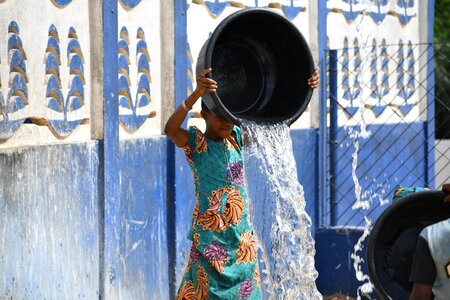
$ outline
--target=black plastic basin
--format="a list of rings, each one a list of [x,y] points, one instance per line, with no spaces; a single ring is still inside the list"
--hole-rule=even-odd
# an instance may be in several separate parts
[[[307,80],[314,71],[314,64],[308,44],[295,26],[288,19],[268,9],[252,8],[238,11],[225,18],[216,28],[210,37],[203,46],[198,57],[196,69],[197,74],[210,66],[213,70],[206,76],[217,81],[219,87],[217,92],[205,94],[203,100],[209,109],[218,115],[238,125],[244,120],[248,120],[260,122],[287,122],[289,126],[304,112],[311,98],[312,90],[307,84]]]
[[[441,191],[423,191],[408,195],[400,199],[385,210],[375,223],[369,237],[367,249],[367,259],[369,275],[371,281],[377,291],[383,299],[392,299],[397,300],[408,299],[412,289],[412,285],[409,281],[409,277],[414,253],[417,241],[421,230],[425,227],[443,220],[450,218],[450,204],[444,203],[443,198],[446,194]]]

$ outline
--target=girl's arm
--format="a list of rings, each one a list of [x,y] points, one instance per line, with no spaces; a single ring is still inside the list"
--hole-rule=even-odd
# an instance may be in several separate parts
[[[205,75],[213,69],[209,68],[203,71],[198,75],[197,80],[197,86],[194,92],[184,100],[184,104],[186,109],[181,105],[176,109],[167,122],[165,126],[165,134],[179,147],[185,146],[188,140],[188,131],[180,127],[185,119],[188,112],[193,106],[200,97],[209,92],[215,92],[217,88],[217,84],[214,80],[209,78],[205,78]]]

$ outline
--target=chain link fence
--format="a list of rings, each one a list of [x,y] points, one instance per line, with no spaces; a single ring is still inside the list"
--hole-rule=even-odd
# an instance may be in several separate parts
[[[450,45],[446,43],[424,44],[402,43],[389,45],[384,42],[378,43],[374,40],[371,45],[363,47],[356,46],[327,51],[326,84],[327,111],[326,116],[326,168],[326,204],[323,209],[327,226],[361,227],[377,218],[387,204],[391,202],[397,187],[419,187],[440,188],[444,182],[450,182]]]

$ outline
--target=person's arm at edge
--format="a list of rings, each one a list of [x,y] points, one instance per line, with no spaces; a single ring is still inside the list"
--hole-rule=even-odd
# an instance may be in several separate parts
[[[428,244],[427,240],[422,236],[423,232],[428,229],[424,228],[418,238],[412,262],[409,280],[413,283],[413,288],[411,292],[409,300],[432,300],[432,289],[436,276],[436,271],[434,261],[431,254]]]
[[[447,184],[443,184],[442,189],[442,191],[446,192],[448,194],[443,198],[444,202],[446,202],[450,204],[450,183],[445,183]]]
[[[181,104],[174,112],[170,117],[165,126],[164,133],[179,147],[185,146],[188,140],[188,133],[186,129],[180,128],[187,115],[188,112]],[[194,92],[184,100],[184,103],[189,110],[191,109],[198,99],[208,92],[215,92],[217,88],[217,83],[213,80],[209,78],[205,78],[205,75],[211,71],[211,68],[208,68],[200,73],[197,78],[197,86]]]
[[[424,284],[418,283],[414,283],[413,287],[409,300],[430,300],[432,296],[432,286],[431,286]]]

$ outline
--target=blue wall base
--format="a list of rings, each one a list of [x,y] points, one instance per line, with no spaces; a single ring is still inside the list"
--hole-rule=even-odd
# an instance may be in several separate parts
[[[357,280],[351,256],[354,250],[354,246],[363,233],[363,229],[350,229],[342,228],[336,229],[328,228],[326,229],[317,229],[315,237],[316,245],[316,257],[315,255],[316,268],[319,273],[316,283],[319,290],[324,296],[338,293],[352,297],[356,297],[358,288],[362,283]],[[365,260],[366,254],[366,240],[363,244],[363,249],[357,253],[364,261],[361,269],[364,274],[367,274],[367,268]],[[376,292],[371,294],[371,299],[376,299]]]

